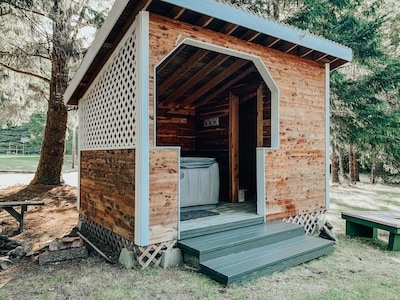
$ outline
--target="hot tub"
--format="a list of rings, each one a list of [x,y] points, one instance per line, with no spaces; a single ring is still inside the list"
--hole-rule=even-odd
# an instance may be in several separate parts
[[[204,205],[217,204],[219,199],[219,167],[215,158],[201,157],[182,157],[180,161],[180,206],[183,207]]]

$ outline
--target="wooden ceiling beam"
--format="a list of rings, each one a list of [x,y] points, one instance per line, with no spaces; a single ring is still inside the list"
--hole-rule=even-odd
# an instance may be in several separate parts
[[[287,53],[291,52],[293,50],[297,47],[299,46],[296,44],[293,45],[283,52]]]
[[[245,33],[245,34],[241,36],[241,39],[245,40],[250,42],[257,38],[257,37],[261,35],[261,34],[262,33],[258,32],[251,30],[250,30]]]
[[[167,67],[170,62],[174,60],[176,56],[180,54],[180,52],[187,46],[183,44],[179,49],[179,52],[178,50],[173,52],[161,65],[157,67],[157,72],[161,72],[162,71]]]
[[[196,25],[201,27],[203,28],[209,25],[214,19],[213,17],[205,16],[207,15],[202,15],[200,19],[196,22]]]
[[[257,91],[256,90],[252,90],[252,92],[247,94],[244,94],[244,95],[240,97],[240,104],[242,104],[252,99],[256,98],[257,95]]]
[[[257,89],[260,85],[263,82],[257,81],[253,82],[246,83],[244,86],[240,86],[232,88],[229,91],[241,97],[252,93],[256,93]]]
[[[237,76],[233,78],[226,83],[217,90],[199,102],[196,106],[202,106],[206,104],[212,100],[220,94],[227,90],[236,83],[238,82],[254,71],[254,68],[252,64],[251,67],[248,68]]]
[[[255,69],[253,65],[251,65],[251,66],[237,76],[236,76],[227,82],[222,86],[211,94],[202,100],[198,103],[196,103],[196,106],[201,106],[206,104],[212,100],[220,94],[227,90],[232,86],[247,76],[251,73],[255,71]]]
[[[327,54],[325,54],[316,59],[314,60],[317,62],[323,59],[329,55]]]
[[[184,74],[205,57],[209,52],[209,51],[203,49],[199,49],[190,57],[176,70],[162,83],[157,87],[157,93],[158,95],[162,95],[166,90]],[[168,61],[167,63],[163,64],[164,69],[167,64],[168,66]],[[163,69],[161,69],[157,68],[157,73]],[[175,53],[174,57],[178,54],[179,51],[176,51],[177,53]]]
[[[194,92],[190,97],[180,104],[183,107],[190,106],[190,103],[191,104],[197,100],[202,96],[207,93],[213,88],[219,84],[224,80],[229,77],[249,62],[249,61],[241,59],[238,59],[232,64],[222,72],[220,73],[211,80],[209,81],[199,89]]]
[[[180,18],[185,11],[187,9],[183,8],[180,8],[182,7],[175,6],[170,12],[171,19],[172,18],[176,20]]]
[[[229,56],[223,54],[219,54],[210,62],[202,69],[198,72],[192,77],[184,83],[170,95],[165,99],[161,101],[163,105],[168,105],[174,102],[182,95],[188,90],[191,88],[207,75],[214,70],[229,58]]]
[[[220,31],[225,34],[230,35],[240,26],[238,25],[236,25],[231,23],[227,23]]]
[[[280,41],[282,40],[280,38],[276,38],[276,39],[269,43],[265,45],[267,48],[268,46],[268,48],[273,46]]]
[[[308,50],[304,52],[305,53],[298,55],[303,58],[307,56],[313,52],[315,50],[311,49],[308,49]]]

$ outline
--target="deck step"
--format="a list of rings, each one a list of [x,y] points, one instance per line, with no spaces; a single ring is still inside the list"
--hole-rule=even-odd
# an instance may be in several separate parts
[[[191,238],[179,241],[178,245],[186,255],[190,255],[198,257],[199,262],[238,252],[247,250],[289,239],[295,237],[304,235],[304,228],[300,225],[281,222],[271,222],[234,229]]]
[[[221,232],[225,232],[227,228],[234,229],[261,224],[264,222],[264,217],[260,216],[256,216],[258,217],[248,218],[243,220],[227,222],[220,224],[212,225],[188,230],[184,230],[180,232],[180,239],[183,240],[195,237]]]
[[[319,257],[332,252],[334,243],[331,241],[304,235],[264,246],[255,248],[238,253],[227,255],[201,262],[200,267],[201,272],[222,283],[227,284],[238,283],[250,280],[292,267]]]
[[[225,284],[238,283],[283,270],[319,257],[333,251],[334,242],[305,235],[304,226],[282,222],[271,222],[226,230],[222,232],[216,232],[206,235],[180,240],[177,245],[183,252],[185,263],[189,264],[200,269],[200,271],[214,279]]]

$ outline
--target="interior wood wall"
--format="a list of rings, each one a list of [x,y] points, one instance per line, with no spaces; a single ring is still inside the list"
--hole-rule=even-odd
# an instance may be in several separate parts
[[[266,150],[266,202],[267,220],[272,220],[318,210],[325,208],[325,119],[325,66],[257,45],[218,33],[192,26],[150,13],[150,133],[150,143],[154,146],[154,93],[152,89],[154,85],[154,68],[182,39],[189,38],[247,53],[260,57],[278,86],[280,90],[280,150]],[[154,155],[163,156],[162,150],[157,150]],[[171,183],[177,177],[171,174]]]
[[[211,102],[197,110],[197,121],[196,144],[196,150],[223,150],[228,151],[229,137],[229,103],[228,99],[219,99],[216,101]],[[215,118],[215,117],[219,118],[219,125],[210,127],[204,127],[204,120],[210,118]]]
[[[123,150],[99,150],[81,151],[80,162],[80,216],[91,220],[129,240],[134,241],[135,196],[135,182],[134,178],[135,170],[135,151],[131,149]]]
[[[157,110],[157,146],[179,146],[183,144],[182,151],[193,151],[196,147],[196,119],[194,110],[178,109],[174,109],[158,107]]]

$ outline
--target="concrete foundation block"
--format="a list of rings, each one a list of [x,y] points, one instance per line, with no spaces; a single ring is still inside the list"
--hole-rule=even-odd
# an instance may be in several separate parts
[[[133,269],[137,264],[136,258],[134,252],[129,250],[125,248],[122,248],[119,258],[119,263],[128,269]]]
[[[160,266],[163,268],[173,267],[174,266],[179,266],[183,264],[183,258],[181,250],[177,248],[172,248],[174,249],[170,249],[163,251],[161,258]]]

